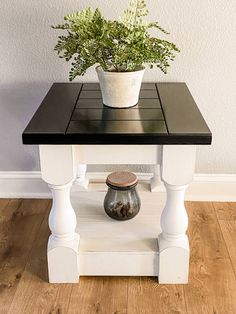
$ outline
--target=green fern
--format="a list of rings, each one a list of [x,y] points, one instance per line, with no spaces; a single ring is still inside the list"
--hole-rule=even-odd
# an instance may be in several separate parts
[[[69,74],[69,79],[72,80],[78,76],[85,74],[88,68],[96,64],[100,64],[105,71],[116,71],[121,72],[134,71],[139,67],[147,63],[151,69],[155,65],[166,73],[171,61],[175,59],[175,53],[179,51],[174,44],[156,37],[151,37],[149,33],[149,28],[155,28],[160,31],[169,34],[156,22],[146,23],[144,17],[149,13],[144,0],[131,0],[129,7],[124,12],[123,17],[118,21],[106,20],[98,9],[94,10],[87,8],[81,11],[66,15],[64,19],[66,23],[51,27],[68,32],[64,35],[59,37],[55,49],[60,57],[68,61],[72,60],[72,67]]]
[[[124,25],[129,29],[131,30],[136,27],[141,26],[143,26],[143,17],[148,15],[148,12],[147,7],[144,0],[131,0],[129,7],[126,11],[125,9],[123,16],[121,20]]]

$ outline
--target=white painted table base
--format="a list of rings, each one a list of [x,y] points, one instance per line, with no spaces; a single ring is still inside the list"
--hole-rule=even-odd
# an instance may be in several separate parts
[[[196,147],[192,145],[144,145],[113,145],[40,145],[40,157],[42,178],[48,183],[53,195],[53,203],[49,218],[49,226],[51,233],[48,244],[48,257],[49,283],[77,283],[80,275],[139,275],[158,276],[160,283],[180,284],[188,282],[189,260],[189,244],[186,234],[188,219],[184,204],[184,193],[194,174]],[[71,204],[70,195],[70,188],[77,176],[77,183],[85,190],[88,183],[85,179],[86,164],[149,164],[160,165],[161,178],[165,185],[167,193],[165,205],[161,217],[161,233],[154,239],[150,238],[148,225],[145,225],[145,215],[130,221],[130,226],[137,233],[122,238],[119,234],[115,235],[111,239],[110,234],[101,241],[104,246],[97,254],[84,254],[82,249],[83,243],[87,239],[79,236],[80,231],[76,231],[76,226],[80,225]],[[158,166],[156,166],[156,177],[152,182],[152,190],[156,189],[158,173]],[[90,240],[92,246],[99,246],[99,241]],[[156,228],[152,218],[148,222],[153,225],[152,230]],[[123,272],[119,264],[128,265]],[[154,248],[158,240],[159,250]],[[113,252],[109,248],[109,241],[113,247]],[[120,227],[119,222],[115,222],[115,227]],[[142,235],[137,234],[142,226]],[[125,222],[128,231],[129,222]],[[135,224],[140,224],[136,231]],[[107,226],[112,226],[110,220]],[[145,210],[148,205],[143,204]],[[154,204],[158,209],[158,204]],[[149,194],[151,199],[153,195]],[[157,226],[159,222],[155,221]]]

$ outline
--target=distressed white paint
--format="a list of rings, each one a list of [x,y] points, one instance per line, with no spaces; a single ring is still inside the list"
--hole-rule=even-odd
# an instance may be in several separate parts
[[[236,10],[236,0],[203,1],[175,0],[158,1],[147,0],[150,13],[149,20],[159,21],[161,25],[171,32],[170,36],[159,33],[160,37],[176,42],[181,52],[169,70],[167,75],[162,74],[158,69],[151,70],[147,69],[144,76],[144,81],[185,81],[188,86],[213,133],[213,146],[199,146],[196,172],[208,174],[221,173],[226,175],[236,173],[236,145],[234,145],[236,136],[236,108],[235,104],[236,94],[236,64],[235,60],[236,40],[235,32],[236,26],[235,14]],[[26,171],[39,170],[39,163],[37,147],[22,146],[20,134],[39,105],[53,81],[68,81],[69,64],[58,58],[53,50],[57,37],[62,32],[51,29],[50,25],[63,22],[63,15],[86,6],[100,7],[105,16],[112,19],[118,17],[127,4],[127,0],[114,1],[90,0],[71,0],[49,1],[43,0],[19,1],[9,0],[1,1],[0,20],[0,35],[2,47],[0,65],[0,131],[2,135],[0,149],[0,170],[9,171]],[[95,69],[90,69],[86,75],[77,80],[83,81],[97,81]],[[145,171],[150,172],[150,168],[139,166],[133,170],[139,172]],[[104,167],[91,167],[88,171],[102,171]],[[105,170],[111,169],[106,166]]]
[[[161,146],[153,145],[99,145],[75,145],[76,157],[76,161],[81,164],[117,164],[155,164],[159,163],[160,159]]]
[[[184,204],[184,195],[187,185],[181,186],[172,185],[165,183],[167,194],[167,199],[166,204],[161,217],[162,236],[165,240],[170,241],[178,239],[183,237],[187,231],[188,223],[188,219]]]
[[[80,275],[92,275],[141,276],[158,276],[158,250],[157,237],[160,232],[160,215],[165,203],[165,194],[154,193],[152,198],[151,193],[146,191],[139,191],[142,203],[140,212],[134,219],[127,221],[120,222],[112,219],[106,215],[103,206],[103,202],[106,192],[88,191],[90,192],[78,192],[72,195],[71,200],[77,216],[78,226],[77,226],[80,233],[79,262],[79,271]]]
[[[137,249],[134,253],[129,250],[121,252],[122,251],[118,251],[116,245],[113,246],[112,251],[108,251],[110,250],[99,252],[98,250],[94,251],[79,252],[80,260],[80,275],[91,276],[158,276],[158,251],[150,252],[145,252],[139,251],[139,246],[135,246],[134,242],[132,248]],[[138,239],[137,243],[145,243],[146,240]],[[89,240],[88,245],[89,247]]]
[[[160,235],[158,241],[159,239],[159,259],[158,280],[160,284],[188,284],[189,264],[189,244],[188,239],[186,235],[181,239],[170,242],[162,238],[162,235]]]
[[[195,169],[196,150],[196,146],[192,145],[164,145],[162,154],[161,175],[164,182],[174,185],[182,185],[187,184],[192,181]]]
[[[70,190],[72,183],[64,185],[49,185],[52,192],[53,202],[49,217],[49,226],[51,233],[48,243],[48,264],[49,282],[54,283],[76,283],[79,279],[78,246],[79,248],[79,234],[75,232],[76,226],[77,225],[76,216],[70,200]]]
[[[49,282],[54,283],[76,283],[79,279],[78,246],[79,248],[79,233],[75,232],[77,224],[75,212],[71,204],[70,195],[70,190],[75,177],[75,172],[74,153],[73,146],[67,145],[40,145],[40,157],[42,177],[48,184],[51,190],[53,199],[52,207],[49,216],[49,226],[51,233],[48,242],[48,249],[47,253],[48,259],[48,264]]]
[[[78,283],[79,279],[79,266],[78,251],[80,239],[79,235],[75,233],[74,235],[74,239],[67,241],[63,241],[65,242],[59,244],[52,239],[52,236],[49,237],[47,253],[48,268],[49,282],[52,283]]]
[[[130,221],[121,222],[113,221],[108,217],[104,218],[103,201],[99,202],[97,198],[91,199],[90,192],[86,192],[84,200],[81,196],[78,200],[79,214],[82,216],[78,218],[79,233],[75,233],[76,223],[76,216],[70,202],[70,188],[73,180],[75,164],[79,170],[79,175],[84,180],[86,168],[85,164],[78,166],[77,162],[82,146],[62,146],[53,145],[40,147],[40,157],[43,177],[52,190],[53,204],[49,217],[49,226],[52,233],[49,239],[48,250],[48,256],[49,278],[50,282],[77,282],[80,266],[77,259],[80,257],[84,274],[112,275],[156,275],[158,270],[158,275],[161,283],[186,283],[188,279],[189,250],[186,232],[188,224],[188,220],[184,205],[184,193],[187,185],[193,177],[195,158],[195,146],[163,146],[152,150],[153,158],[157,161],[157,154],[161,159],[161,177],[165,184],[167,192],[166,197],[166,204],[161,216],[161,235],[158,231],[158,220],[152,215],[144,218],[139,215]],[[112,146],[108,146],[109,150],[104,151],[104,145],[99,151],[99,146],[86,146],[90,151],[83,154],[84,159],[96,160],[97,155],[102,155],[104,162],[111,159],[117,161],[116,151]],[[93,250],[87,246],[89,252],[81,254],[78,241],[82,233],[85,241],[92,242]],[[142,145],[136,147],[136,153],[149,161],[150,157],[148,148],[154,148],[148,146],[146,151]],[[146,246],[146,252],[151,249],[153,241],[156,245],[156,249],[144,256],[140,249]],[[158,206],[152,198],[151,203],[156,210],[154,216],[156,216]],[[59,165],[65,172],[64,176],[58,175]],[[126,263],[127,267],[123,274],[120,265]],[[134,241],[136,245],[131,254],[129,249]],[[156,165],[156,170],[153,181],[157,181],[158,169]],[[60,152],[58,156],[59,162],[52,163],[56,155]],[[160,248],[159,254],[157,256],[157,237]],[[81,214],[84,202],[88,208]],[[67,183],[68,178],[72,173],[72,180]],[[102,211],[103,214],[96,215],[96,211]],[[128,227],[128,233],[125,233],[125,226]],[[77,254],[75,242],[79,251],[79,255]],[[132,267],[132,262],[136,263],[136,267]],[[143,210],[149,207],[146,203]],[[173,267],[170,273],[168,266]],[[82,220],[86,223],[80,226]],[[103,250],[98,254],[99,248]],[[92,151],[95,147],[96,154]],[[119,251],[118,247],[124,250]],[[103,241],[106,236],[107,240]]]
[[[73,240],[76,226],[77,225],[76,220],[76,216],[70,202],[70,190],[72,185],[72,181],[68,184],[64,185],[48,185],[52,192],[53,202],[51,210],[49,216],[49,227],[51,231],[51,238],[59,243],[61,242]]]
[[[68,183],[75,179],[76,175],[77,166],[75,162],[74,153],[74,147],[71,145],[40,145],[39,148],[40,158],[40,162],[42,178],[45,181],[49,184],[59,185]]]
[[[166,203],[161,216],[161,225],[162,233],[158,236],[159,248],[159,282],[172,284],[179,283],[188,283],[189,261],[189,243],[186,234],[188,223],[188,218],[184,203],[184,197],[185,191],[188,185],[192,180],[195,167],[196,147],[189,145],[174,145],[165,146],[164,144],[162,152],[161,176],[166,188]]]

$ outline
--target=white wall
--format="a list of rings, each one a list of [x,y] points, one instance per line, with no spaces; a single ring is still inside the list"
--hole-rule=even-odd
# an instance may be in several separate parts
[[[169,39],[174,41],[182,51],[166,77],[157,70],[147,71],[145,81],[186,81],[196,101],[208,123],[213,133],[213,146],[199,147],[198,153],[197,172],[206,173],[236,173],[236,26],[236,1],[210,0],[147,0],[150,11],[150,19],[159,21],[161,25],[171,32]],[[114,1],[94,0],[87,1],[83,0],[25,0],[17,1],[11,0],[5,1],[1,0],[0,7],[0,130],[1,137],[0,148],[0,170],[34,170],[39,169],[38,154],[37,147],[25,146],[21,145],[21,133],[32,115],[40,103],[52,82],[67,80],[69,67],[64,61],[57,58],[53,50],[58,32],[51,29],[49,25],[60,23],[65,14],[89,5],[93,7],[100,7],[106,16],[110,18],[116,18],[126,5],[127,0]],[[86,76],[77,80],[92,81],[97,79],[92,69]]]

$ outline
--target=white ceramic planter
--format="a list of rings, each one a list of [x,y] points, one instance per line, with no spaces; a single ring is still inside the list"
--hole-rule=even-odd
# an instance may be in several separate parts
[[[132,72],[112,72],[104,71],[100,65],[96,69],[97,72],[103,99],[103,103],[107,106],[115,108],[125,108],[135,106],[138,102],[140,89],[145,68],[143,68],[140,70]]]

